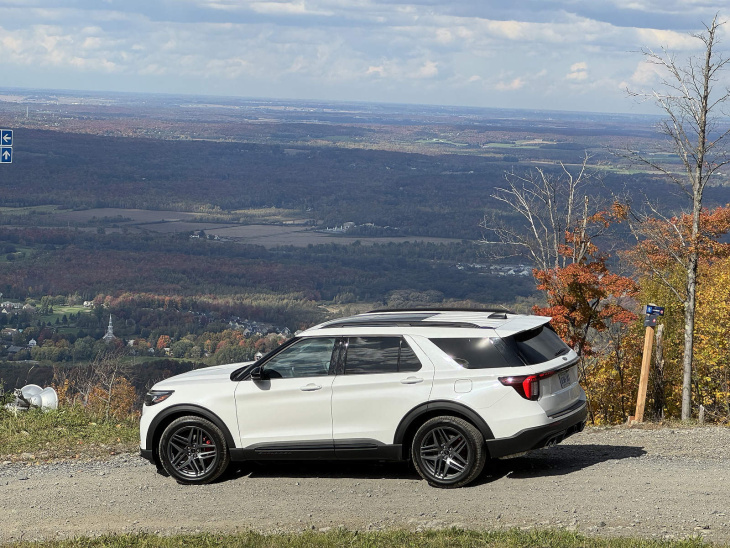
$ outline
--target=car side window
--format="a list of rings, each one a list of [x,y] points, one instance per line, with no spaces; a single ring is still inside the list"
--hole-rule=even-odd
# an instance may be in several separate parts
[[[269,378],[296,378],[328,375],[336,338],[331,337],[323,338],[304,338],[275,355],[263,365],[263,369]]]
[[[400,372],[412,372],[419,371],[422,367],[421,363],[414,352],[405,340],[401,337],[400,344],[399,369]]]
[[[394,373],[401,371],[418,371],[421,367],[420,362],[408,345],[401,337],[350,337],[347,344],[344,369],[346,375]]]

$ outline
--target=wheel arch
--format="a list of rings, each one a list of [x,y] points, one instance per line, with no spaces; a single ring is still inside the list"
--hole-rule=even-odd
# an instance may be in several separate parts
[[[485,440],[494,439],[494,435],[486,422],[476,411],[461,403],[445,400],[438,400],[419,405],[407,413],[403,418],[397,428],[394,437],[393,443],[402,445],[402,457],[405,461],[409,456],[411,442],[418,428],[428,420],[436,416],[447,415],[459,417],[473,424],[481,433]],[[488,452],[488,448],[484,449]]]
[[[152,421],[147,431],[146,442],[146,447],[152,450],[154,459],[158,467],[160,466],[158,451],[158,447],[159,441],[166,427],[177,418],[190,415],[198,416],[209,420],[214,424],[223,432],[227,446],[229,450],[236,447],[233,437],[224,421],[213,412],[201,406],[190,404],[180,404],[168,408],[160,412]]]

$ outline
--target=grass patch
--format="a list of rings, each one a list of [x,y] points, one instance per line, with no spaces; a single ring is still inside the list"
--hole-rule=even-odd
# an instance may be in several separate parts
[[[684,548],[698,548],[714,546],[699,539],[676,541],[648,540],[633,538],[590,538],[577,533],[557,530],[541,530],[523,531],[515,529],[504,531],[481,532],[451,529],[439,531],[427,531],[415,533],[405,531],[371,532],[364,533],[339,530],[324,533],[308,532],[301,534],[282,534],[264,535],[251,532],[233,535],[210,534],[180,535],[165,537],[148,534],[102,536],[95,538],[82,537],[73,540],[51,541],[39,544],[28,542],[5,545],[14,548],[27,548],[40,546],[56,548],[127,547],[216,547],[277,548],[338,548],[344,546],[355,548],[391,547],[396,548],[467,548],[476,547],[503,548]]]
[[[35,251],[33,247],[26,246],[15,244],[12,245],[17,251],[9,253],[0,252],[0,263],[5,263],[21,261],[30,258],[34,255]]]
[[[50,322],[55,326],[55,321],[58,319],[60,321],[65,314],[68,318],[70,314],[78,314],[76,313],[88,314],[92,312],[92,309],[77,305],[71,306],[53,306],[53,313],[41,316],[38,318],[45,323]],[[74,331],[78,331],[76,328]]]
[[[41,214],[50,214],[55,212],[58,210],[58,206],[52,205],[43,205],[39,206],[15,207],[0,207],[0,214],[7,215],[16,215]]]
[[[139,445],[139,434],[138,421],[135,417],[122,421],[111,421],[97,420],[91,416],[79,405],[46,412],[36,409],[15,413],[0,407],[0,460],[21,461],[49,460],[104,457],[122,452],[136,451]]]

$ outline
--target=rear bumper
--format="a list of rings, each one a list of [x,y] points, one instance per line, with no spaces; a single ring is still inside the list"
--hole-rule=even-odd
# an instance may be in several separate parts
[[[485,441],[491,458],[499,458],[549,446],[559,443],[568,437],[583,430],[587,416],[587,409],[586,402],[582,401],[579,405],[550,424],[540,426],[523,430],[511,437]]]

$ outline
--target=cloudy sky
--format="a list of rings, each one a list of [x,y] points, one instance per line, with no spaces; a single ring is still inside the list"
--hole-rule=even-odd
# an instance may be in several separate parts
[[[182,93],[306,99],[344,100],[617,112],[645,112],[649,107],[627,98],[624,88],[651,85],[655,75],[638,52],[641,47],[668,47],[681,58],[697,52],[698,41],[688,36],[728,4],[711,0],[69,0],[0,0],[0,87]],[[723,29],[721,47],[730,49],[730,25]]]

